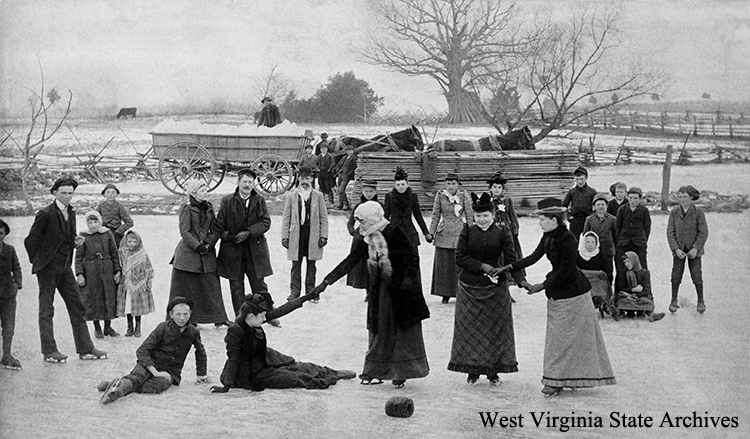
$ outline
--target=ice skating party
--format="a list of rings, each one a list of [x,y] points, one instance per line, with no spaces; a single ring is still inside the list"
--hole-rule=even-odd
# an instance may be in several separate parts
[[[0,8],[0,438],[303,437],[307,438],[674,437],[750,437],[750,403],[742,384],[750,370],[750,226],[750,9],[741,1],[426,0],[78,1],[6,0]]]

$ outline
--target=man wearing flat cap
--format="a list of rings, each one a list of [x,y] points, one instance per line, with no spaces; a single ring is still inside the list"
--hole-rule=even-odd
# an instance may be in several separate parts
[[[680,187],[677,193],[679,204],[670,211],[667,229],[667,238],[670,249],[673,254],[673,263],[671,276],[672,294],[669,310],[673,313],[679,308],[678,301],[678,291],[684,272],[686,260],[688,265],[690,273],[697,295],[697,301],[696,310],[700,313],[705,312],[706,308],[703,293],[703,285],[701,260],[704,253],[704,247],[708,237],[708,228],[705,215],[701,209],[694,205],[694,201],[700,199],[700,192],[691,185]]]
[[[102,217],[102,226],[107,228],[113,232],[116,244],[119,248],[120,242],[126,231],[133,227],[134,223],[127,208],[120,203],[117,199],[120,194],[120,192],[116,185],[110,183],[105,186],[101,193],[104,196],[105,200],[99,203],[96,209]]]
[[[562,207],[567,207],[569,212],[569,230],[575,237],[577,241],[583,232],[584,224],[587,217],[593,213],[593,198],[598,192],[587,184],[588,174],[587,170],[583,167],[579,166],[573,173],[575,184],[573,188],[568,191],[562,203]]]
[[[286,300],[292,300],[300,296],[302,285],[301,277],[302,261],[306,259],[305,293],[310,292],[316,286],[316,261],[321,260],[323,256],[323,251],[328,241],[328,224],[327,211],[323,194],[312,187],[312,169],[307,166],[301,166],[298,171],[299,186],[287,194],[283,214],[281,231],[282,239],[282,246],[287,249],[287,257],[292,263],[290,278],[290,294]]]
[[[180,384],[182,368],[192,346],[195,350],[197,383],[208,383],[207,372],[207,355],[201,340],[200,331],[193,325],[189,323],[193,305],[192,300],[181,296],[175,296],[167,306],[168,319],[157,326],[136,351],[137,363],[133,370],[127,375],[99,385],[100,391],[105,391],[100,401],[103,404],[108,404],[131,393],[162,393],[171,386]]]
[[[260,101],[264,105],[260,113],[260,117],[257,123],[257,126],[265,126],[271,128],[277,125],[282,123],[282,117],[281,119],[279,108],[273,103],[273,99],[269,97],[265,97]]]
[[[68,357],[59,352],[54,336],[53,324],[55,288],[57,289],[65,303],[68,312],[77,353],[81,359],[98,359],[106,356],[106,352],[95,348],[90,336],[85,319],[85,310],[71,265],[73,258],[73,250],[83,244],[85,238],[76,236],[76,221],[75,212],[70,202],[78,185],[77,181],[71,178],[61,178],[56,181],[50,190],[56,201],[37,212],[29,233],[24,242],[32,267],[32,273],[36,273],[39,286],[39,327],[42,352],[45,361],[54,362],[64,362]]]

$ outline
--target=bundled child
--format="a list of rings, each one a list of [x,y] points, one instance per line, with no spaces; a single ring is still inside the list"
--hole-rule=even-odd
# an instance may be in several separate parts
[[[102,218],[98,211],[90,211],[85,214],[88,230],[80,234],[86,239],[83,244],[76,250],[75,263],[75,271],[85,309],[86,320],[93,321],[96,339],[106,336],[116,337],[120,335],[111,327],[111,320],[117,317],[117,284],[120,280],[120,263],[118,251],[113,234],[110,230],[102,226]],[[104,320],[104,331],[100,325],[100,320]]]
[[[593,199],[598,192],[587,184],[588,172],[584,167],[579,166],[573,173],[575,186],[567,192],[561,206],[568,208],[569,216],[569,229],[578,241],[583,232],[585,220],[592,212]]]
[[[671,303],[669,307],[670,312],[675,313],[679,307],[677,299],[679,288],[684,272],[686,259],[689,267],[691,277],[697,293],[697,303],[696,310],[700,313],[705,312],[706,308],[703,295],[703,286],[701,260],[704,251],[704,247],[708,237],[708,229],[705,214],[692,202],[700,198],[700,193],[695,187],[687,185],[680,188],[678,194],[679,205],[670,212],[667,229],[667,239],[673,255],[673,264],[671,278],[672,292]]]
[[[227,353],[227,359],[221,375],[222,386],[212,386],[211,393],[226,393],[232,388],[241,388],[259,392],[267,388],[281,389],[287,388],[325,389],[334,384],[340,379],[353,379],[356,375],[353,371],[332,369],[328,367],[306,362],[298,362],[293,358],[278,352],[268,347],[265,333],[261,325],[270,320],[279,318],[301,307],[306,300],[318,300],[317,292],[311,292],[303,296],[298,297],[275,309],[269,311],[267,303],[261,295],[247,295],[235,322],[228,330],[225,338]]]
[[[17,290],[22,289],[22,274],[19,261],[14,247],[4,242],[5,238],[10,232],[10,228],[6,222],[0,219],[0,324],[2,328],[2,357],[0,361],[0,365],[7,369],[21,370],[21,362],[12,356],[11,351],[15,325],[16,303]]]
[[[105,381],[99,384],[98,389],[105,392],[99,402],[107,405],[133,392],[154,394],[164,392],[172,385],[180,385],[183,366],[192,345],[195,349],[197,383],[208,383],[207,370],[207,355],[197,327],[189,323],[193,302],[185,297],[177,296],[170,301],[167,308],[168,319],[157,326],[136,351],[137,363],[133,370],[126,376],[114,379],[110,382]]]
[[[601,249],[599,236],[593,231],[586,231],[582,236],[578,249],[578,255],[576,261],[577,267],[585,274],[591,285],[591,293],[594,307],[599,310],[601,316],[607,313],[612,300],[612,295],[611,290],[613,278],[611,256],[607,257]]]
[[[643,194],[641,189],[637,187],[630,187],[627,194],[628,204],[619,209],[616,217],[617,243],[616,255],[615,259],[617,276],[616,284],[622,283],[625,272],[625,268],[623,262],[625,253],[629,251],[635,252],[638,256],[641,265],[646,269],[648,268],[647,259],[647,243],[650,235],[651,227],[651,220],[649,210],[642,204],[642,198]]]
[[[134,336],[141,337],[141,316],[154,312],[155,308],[152,292],[152,285],[154,277],[154,269],[149,257],[145,250],[141,237],[133,229],[126,231],[119,249],[119,256],[122,269],[122,273],[117,294],[117,317],[127,316],[127,326],[126,337]],[[135,329],[132,323],[135,316]]]
[[[654,299],[651,290],[650,272],[644,267],[642,267],[638,256],[635,252],[629,251],[623,255],[622,260],[627,271],[616,286],[616,293],[614,299],[614,304],[611,308],[612,316],[615,320],[619,320],[622,311],[638,314],[643,313],[651,323],[662,319],[666,315],[663,313],[654,313]]]
[[[112,231],[117,246],[119,247],[122,238],[127,230],[133,227],[134,223],[126,207],[121,204],[117,199],[120,193],[119,189],[115,185],[110,183],[105,186],[101,193],[105,197],[104,201],[100,202],[96,209],[102,215],[102,225]]]
[[[627,185],[621,182],[617,182],[610,186],[610,192],[614,198],[610,200],[607,204],[607,213],[613,216],[617,217],[617,212],[619,208],[627,204]]]

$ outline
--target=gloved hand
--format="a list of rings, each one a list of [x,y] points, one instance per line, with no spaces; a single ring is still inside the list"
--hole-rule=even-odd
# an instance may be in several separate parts
[[[481,266],[482,273],[491,274],[494,269],[491,265],[484,263]]]
[[[318,298],[321,292],[322,293],[326,289],[329,284],[325,280],[322,282],[312,290],[308,293],[314,298]]]
[[[427,243],[432,243],[433,241],[433,235],[429,233],[425,235],[424,235]]]
[[[204,255],[207,254],[210,248],[210,244],[204,243],[202,243],[197,246],[196,250],[200,255]]]
[[[212,386],[210,389],[210,393],[227,393],[229,389],[229,387],[225,386]]]
[[[528,281],[525,280],[521,282],[520,287],[521,287],[527,290],[528,294],[532,294],[532,291],[533,285],[528,282]]]
[[[328,238],[324,237],[320,237],[322,238],[319,238],[318,245],[319,248],[322,248],[326,246],[328,241]]]
[[[288,238],[284,238],[283,240],[282,238],[282,246],[287,249],[289,249],[289,240]]]
[[[544,284],[542,283],[538,283],[540,284],[536,284],[532,285],[531,289],[529,292],[529,294],[531,294],[539,292],[543,290],[544,290]]]
[[[235,235],[235,237],[234,242],[238,244],[246,240],[250,237],[250,232],[246,230],[243,230]]]

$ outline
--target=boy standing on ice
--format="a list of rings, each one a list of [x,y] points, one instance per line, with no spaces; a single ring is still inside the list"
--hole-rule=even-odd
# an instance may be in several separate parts
[[[562,203],[562,207],[568,207],[569,215],[569,229],[576,239],[579,240],[584,228],[584,224],[587,218],[593,211],[593,199],[598,192],[587,184],[588,174],[587,170],[583,167],[578,166],[573,174],[574,176],[575,186],[568,191]]]
[[[127,230],[133,227],[134,223],[126,207],[121,204],[117,199],[120,193],[119,189],[115,185],[110,183],[105,186],[101,193],[105,197],[104,201],[100,202],[96,209],[102,215],[102,225],[112,231],[115,239],[116,245],[119,248],[121,240]]]
[[[99,390],[104,390],[104,394],[99,401],[103,404],[108,404],[131,393],[162,393],[172,385],[179,385],[181,381],[181,372],[186,358],[192,345],[195,349],[197,383],[209,383],[206,375],[207,367],[207,358],[205,349],[202,343],[199,330],[195,326],[188,324],[193,304],[191,300],[178,296],[171,300],[167,308],[170,319],[159,324],[136,351],[137,363],[133,370],[126,376],[102,383],[98,386]]]
[[[5,237],[9,234],[10,229],[6,222],[0,219],[0,324],[2,328],[2,357],[0,360],[0,365],[7,369],[19,370],[22,368],[20,362],[11,355],[11,348],[15,324],[16,298],[18,290],[22,289],[22,274],[19,261],[14,247],[4,242]]]

